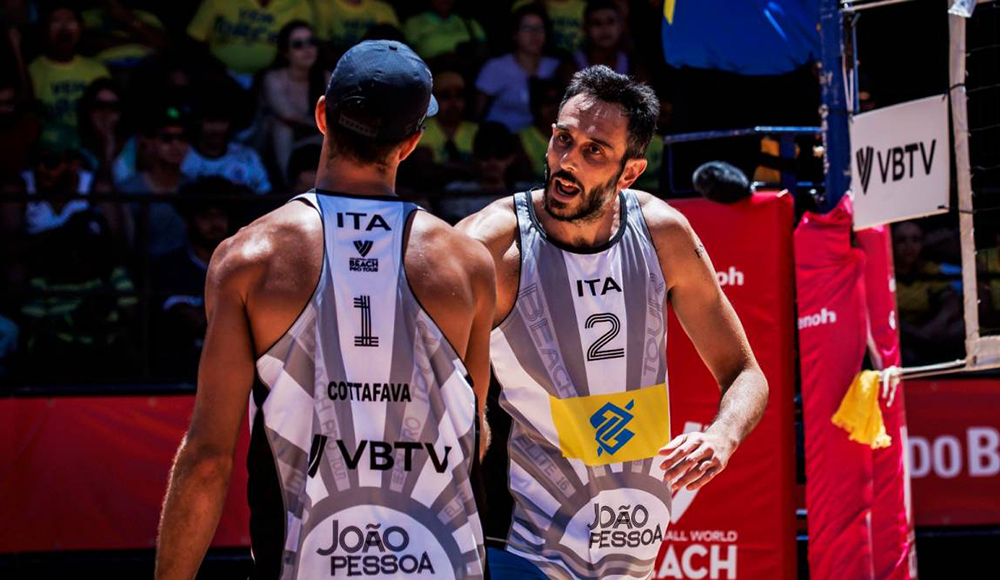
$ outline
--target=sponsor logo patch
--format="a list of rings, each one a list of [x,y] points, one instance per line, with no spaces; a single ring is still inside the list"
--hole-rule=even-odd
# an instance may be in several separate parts
[[[636,390],[617,393],[559,399],[550,396],[550,405],[553,419],[559,438],[560,449],[565,457],[582,460],[586,465],[599,465],[645,459],[654,456],[669,440],[669,406],[665,383]]]
[[[353,272],[378,272],[379,260],[375,258],[368,258],[366,257],[373,247],[373,242],[370,240],[355,240],[353,244],[361,258],[353,257],[349,258],[349,270]]]

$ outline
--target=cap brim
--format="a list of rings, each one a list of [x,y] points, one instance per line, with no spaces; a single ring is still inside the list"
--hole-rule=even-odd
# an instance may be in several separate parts
[[[431,94],[426,116],[431,117],[435,115],[438,111],[438,104],[436,98]]]

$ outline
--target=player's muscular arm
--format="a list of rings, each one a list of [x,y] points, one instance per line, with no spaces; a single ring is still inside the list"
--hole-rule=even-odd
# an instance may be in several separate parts
[[[234,453],[254,374],[254,354],[245,306],[249,289],[261,269],[251,256],[246,255],[238,236],[223,243],[216,251],[209,266],[206,284],[207,329],[198,375],[198,387],[192,421],[176,455],[161,518],[157,549],[155,578],[160,579],[187,579],[195,576],[216,529],[229,485]]]
[[[418,212],[411,227],[405,260],[407,275],[420,302],[457,351],[471,377],[477,400],[480,419],[480,453],[485,453],[489,432],[485,419],[485,405],[489,384],[489,342],[494,314],[496,287],[493,261],[485,248],[437,218],[423,212]]]
[[[671,306],[683,328],[720,386],[721,397],[718,415],[704,433],[690,433],[676,437],[663,449],[666,481],[671,481],[675,490],[685,486],[695,490],[709,481],[725,468],[733,452],[759,422],[767,403],[768,391],[767,383],[754,357],[739,319],[718,284],[713,266],[699,239],[683,216],[659,200],[648,200],[644,210],[665,277]]]
[[[496,201],[481,211],[464,219],[456,225],[456,229],[466,235],[481,242],[487,249],[496,268],[496,307],[494,313],[493,327],[499,325],[507,316],[513,307],[516,299],[520,273],[520,255],[517,243],[518,227],[512,196]]]
[[[475,298],[475,315],[473,319],[465,358],[465,362],[472,377],[474,390],[476,394],[480,419],[480,459],[485,456],[490,440],[490,430],[486,414],[486,402],[490,381],[490,334],[493,326],[496,301],[496,280],[493,259],[483,247],[468,240],[466,249],[468,269]]]

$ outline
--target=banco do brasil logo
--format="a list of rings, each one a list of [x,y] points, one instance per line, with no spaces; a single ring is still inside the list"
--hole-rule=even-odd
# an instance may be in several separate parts
[[[626,404],[624,409],[610,402],[606,403],[590,417],[590,423],[596,430],[595,438],[598,445],[597,453],[598,457],[605,452],[612,456],[625,445],[636,434],[625,427],[635,416],[629,412],[633,408],[634,398]]]

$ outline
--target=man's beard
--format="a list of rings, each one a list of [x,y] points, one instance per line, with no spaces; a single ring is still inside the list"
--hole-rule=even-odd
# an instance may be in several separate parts
[[[543,207],[550,216],[556,220],[569,222],[586,223],[597,221],[601,216],[602,210],[611,198],[611,194],[617,192],[617,184],[623,173],[625,166],[624,162],[615,175],[605,183],[586,190],[576,178],[567,172],[561,170],[554,175],[550,174],[549,164],[546,158],[544,168]],[[581,189],[579,195],[582,202],[575,211],[570,210],[568,204],[553,198],[550,192],[555,185],[552,181],[557,177],[572,183]]]

